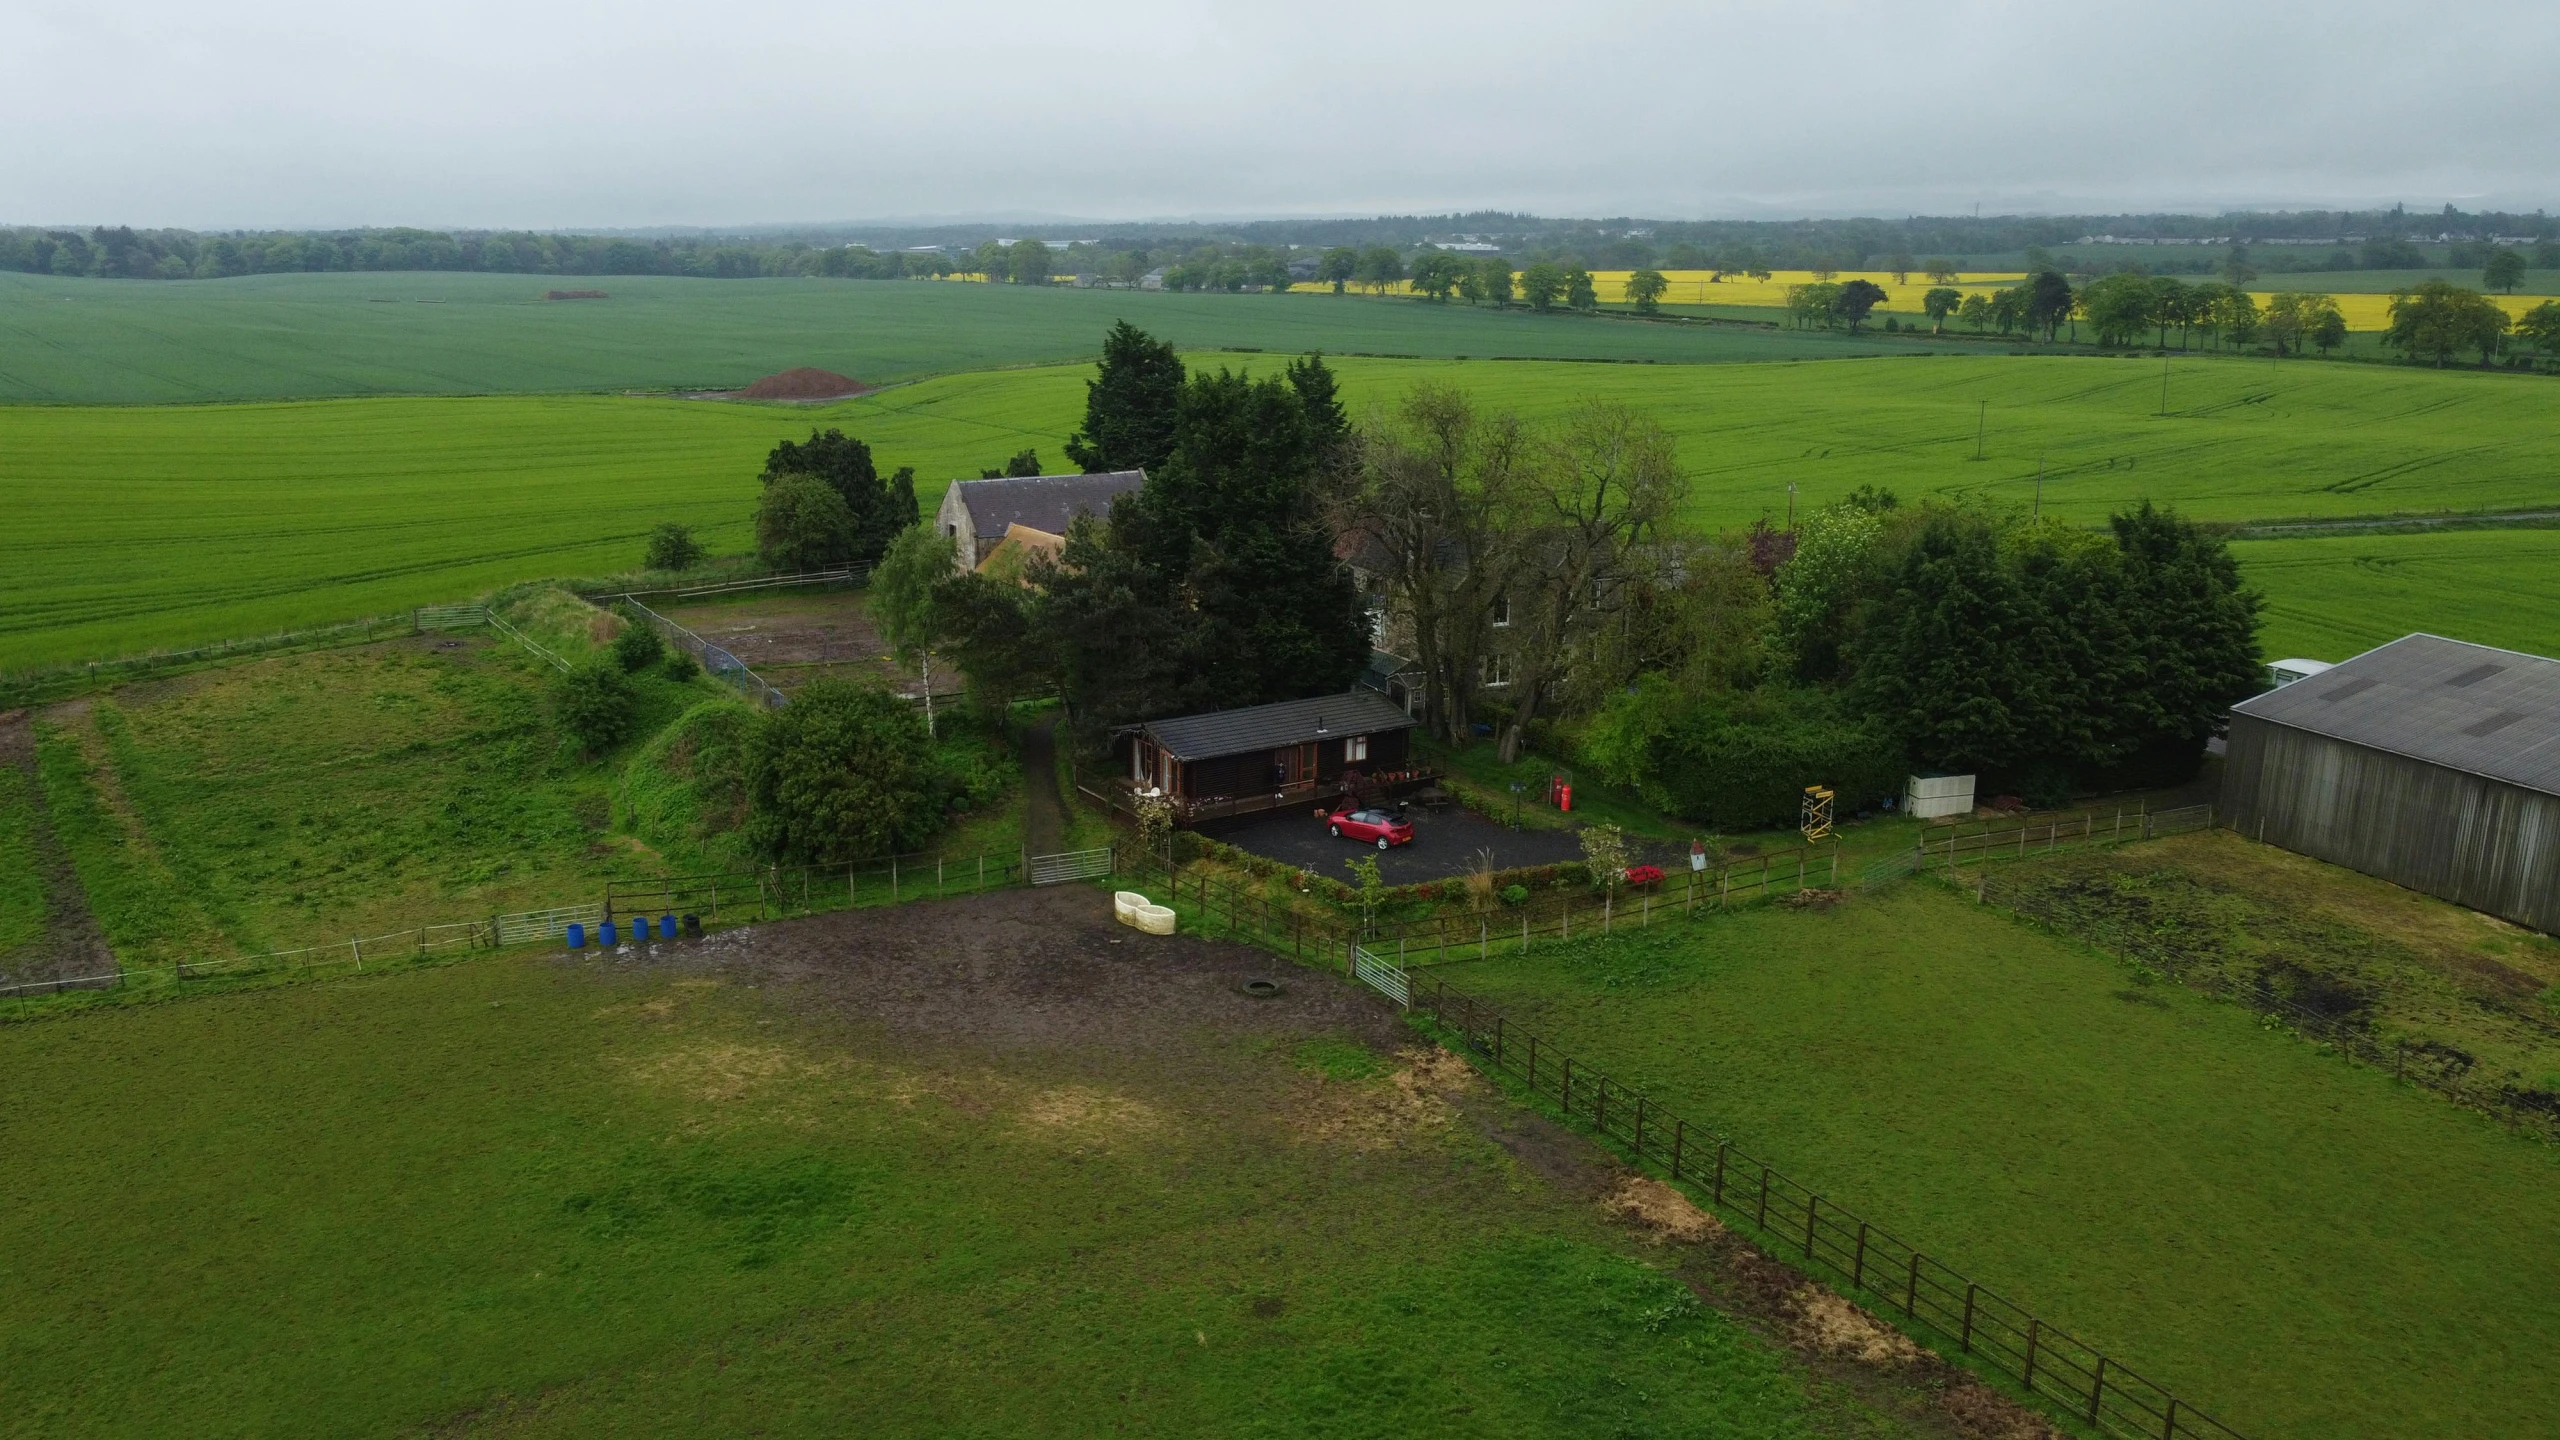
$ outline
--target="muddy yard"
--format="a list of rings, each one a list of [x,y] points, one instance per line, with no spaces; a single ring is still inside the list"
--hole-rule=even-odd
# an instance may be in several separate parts
[[[758,990],[783,1026],[839,1036],[847,1049],[894,1065],[912,1093],[998,1123],[1044,1127],[1102,1149],[1209,1128],[1235,1130],[1246,1147],[1329,1152],[1404,1171],[1429,1188],[1488,1186],[1479,1203],[1500,1207],[1499,1194],[1604,1220],[1705,1304],[1734,1318],[1831,1384],[1848,1411],[1865,1411],[1872,1433],[1996,1440],[2049,1440],[2047,1425],[1839,1297],[1764,1256],[1667,1185],[1635,1173],[1588,1139],[1504,1098],[1465,1060],[1418,1037],[1381,996],[1336,974],[1302,968],[1251,947],[1188,936],[1148,937],[1112,923],[1108,894],[1077,885],[818,916],[716,933],[702,940],[558,962],[626,980],[655,978]],[[1452,1159],[1498,1151],[1507,1181]],[[1344,1074],[1309,1065],[1308,1055],[1350,1054],[1358,1062]],[[1252,980],[1278,981],[1278,994],[1259,999],[1244,988]],[[1273,1055],[1299,1057],[1296,1067],[1271,1067]]]
[[[733,655],[778,688],[788,691],[824,675],[878,680],[899,694],[917,698],[925,693],[926,679],[920,668],[899,665],[867,613],[868,597],[859,590],[751,595],[744,598],[655,606],[659,613]],[[957,670],[935,664],[930,689],[936,697],[957,696],[966,684]]]

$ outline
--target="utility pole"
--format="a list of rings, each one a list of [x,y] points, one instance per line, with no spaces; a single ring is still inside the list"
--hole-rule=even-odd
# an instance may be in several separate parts
[[[1987,415],[1987,400],[1978,402],[1977,438],[1977,452],[1974,458],[1978,462],[1984,458],[1983,449],[1984,428]]]
[[[1792,480],[1787,483],[1788,505],[1786,529],[1792,533],[1794,526],[1797,484]]]
[[[2169,384],[2171,358],[2164,349],[2160,410],[2160,415],[2165,418]]]
[[[2041,505],[2041,492],[2044,484],[2045,468],[2045,457],[2040,453],[2033,508],[2031,519],[2040,519]]]

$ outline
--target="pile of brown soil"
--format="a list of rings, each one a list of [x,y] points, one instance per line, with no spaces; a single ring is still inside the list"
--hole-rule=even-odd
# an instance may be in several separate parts
[[[798,367],[760,379],[737,393],[739,398],[762,400],[813,400],[845,398],[867,393],[874,388],[841,374],[809,367]]]
[[[608,293],[602,290],[590,289],[568,290],[554,289],[546,292],[543,298],[548,301],[581,300],[599,300],[609,298]]]

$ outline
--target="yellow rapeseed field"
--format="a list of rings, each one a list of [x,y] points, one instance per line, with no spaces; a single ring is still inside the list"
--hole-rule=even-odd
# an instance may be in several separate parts
[[[1785,308],[1789,288],[1817,282],[1813,271],[1773,271],[1766,281],[1705,270],[1662,270],[1669,287],[1661,298],[1664,305]],[[1836,284],[1863,278],[1886,290],[1887,297],[1877,312],[1924,316],[1923,296],[1938,283],[1915,271],[1902,281],[1884,271],[1841,271],[1828,277]],[[2342,293],[2332,295],[2351,331],[2379,331],[2389,327],[2390,294]],[[1960,272],[1953,288],[1969,293],[1994,291],[2021,282],[2024,272]],[[1593,271],[1595,290],[1604,303],[1626,303],[1625,285],[1633,272],[1626,270]],[[2520,316],[2551,297],[2539,295],[2492,295],[2493,299],[2512,316]],[[1331,293],[1330,282],[1300,282],[1289,287],[1293,293]],[[1401,280],[1384,287],[1385,295],[1410,296],[1415,292]],[[957,273],[942,278],[962,282],[983,281],[979,274]],[[2262,312],[2273,297],[2270,292],[2251,292]],[[1346,284],[1348,293],[1372,294],[1368,285]],[[2197,284],[2210,277],[2181,277]],[[1072,277],[1058,276],[1058,283],[1067,283]]]

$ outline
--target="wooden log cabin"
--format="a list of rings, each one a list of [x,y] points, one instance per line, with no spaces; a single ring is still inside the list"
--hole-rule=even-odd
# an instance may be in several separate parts
[[[1345,776],[1354,772],[1383,792],[1400,793],[1437,777],[1413,761],[1409,734],[1417,722],[1401,707],[1372,690],[1344,693],[1123,726],[1114,737],[1119,766],[1111,797],[1115,805],[1128,809],[1139,795],[1160,791],[1173,799],[1177,817],[1185,823],[1327,801],[1345,792]]]

